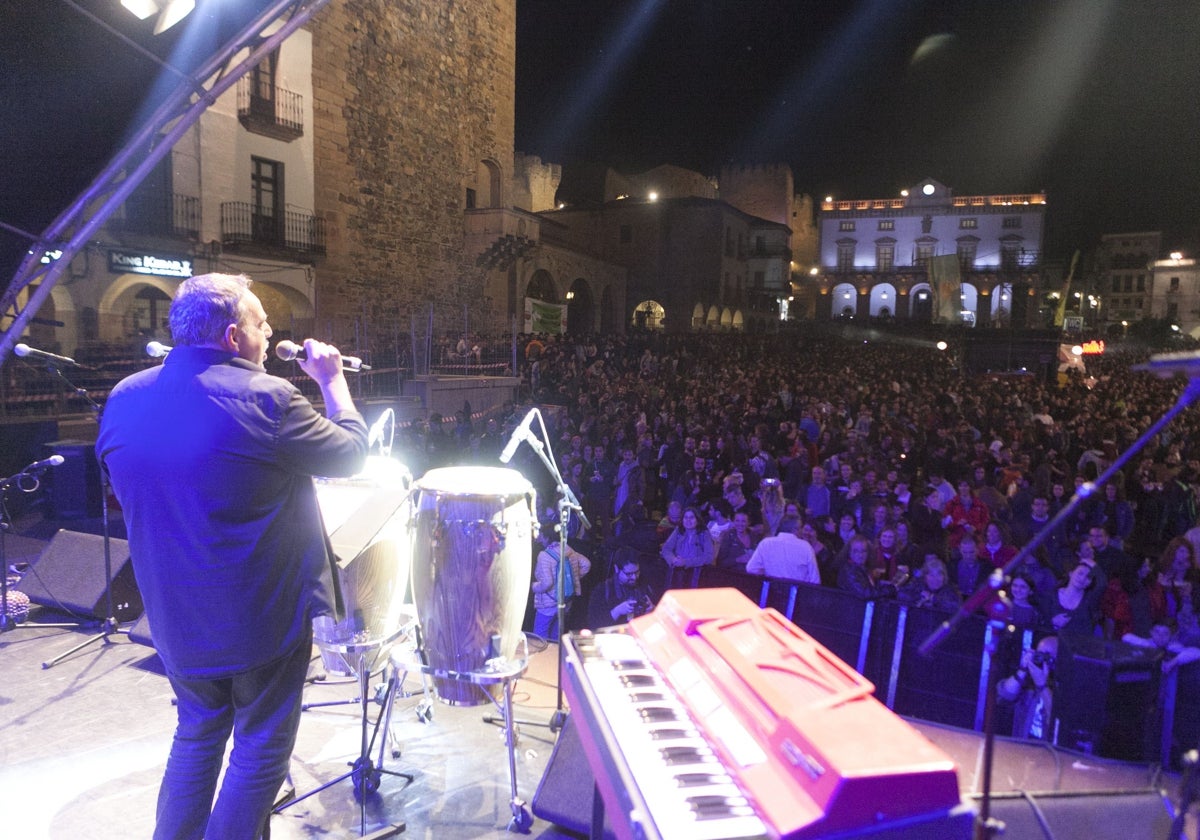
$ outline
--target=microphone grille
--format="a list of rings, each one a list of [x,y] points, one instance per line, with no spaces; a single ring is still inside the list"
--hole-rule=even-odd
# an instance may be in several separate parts
[[[296,358],[300,349],[299,345],[289,340],[282,340],[277,343],[275,350],[276,355],[280,360],[287,361],[291,361]]]

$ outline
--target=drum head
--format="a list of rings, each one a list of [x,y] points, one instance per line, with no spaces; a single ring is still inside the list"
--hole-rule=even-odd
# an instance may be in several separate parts
[[[416,482],[417,489],[424,492],[442,495],[479,497],[518,496],[530,493],[533,489],[531,483],[520,473],[514,469],[495,467],[460,466],[432,469]]]

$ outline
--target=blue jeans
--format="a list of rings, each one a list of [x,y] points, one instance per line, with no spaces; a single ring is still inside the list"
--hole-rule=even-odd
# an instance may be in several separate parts
[[[178,699],[178,722],[158,798],[154,840],[258,840],[265,830],[274,801],[286,777],[300,719],[302,692],[311,655],[311,634],[297,648],[274,662],[232,677],[208,680],[168,676]],[[234,743],[218,797],[213,801],[226,744],[232,732]]]

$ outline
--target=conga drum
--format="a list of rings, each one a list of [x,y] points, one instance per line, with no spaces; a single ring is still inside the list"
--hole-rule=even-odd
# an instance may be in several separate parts
[[[488,702],[486,691],[499,700],[500,685],[472,683],[470,675],[481,673],[490,659],[513,657],[519,644],[531,574],[531,553],[536,491],[518,471],[493,467],[452,467],[431,470],[416,482],[412,576],[413,599],[421,632],[421,650],[440,699],[452,705],[476,705]]]
[[[336,561],[338,582],[346,612],[340,619],[326,615],[313,618],[314,641],[320,650],[325,669],[333,674],[356,676],[361,668],[374,669],[379,660],[385,658],[392,643],[413,629],[415,618],[411,604],[406,604],[411,560],[411,473],[397,460],[382,456],[369,456],[364,470],[351,478],[317,478],[315,484],[318,504]]]

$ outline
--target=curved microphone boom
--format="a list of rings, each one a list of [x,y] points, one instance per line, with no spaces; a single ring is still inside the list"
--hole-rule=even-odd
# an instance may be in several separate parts
[[[282,340],[277,343],[275,351],[278,358],[284,361],[304,360],[306,356],[303,346],[292,341]],[[371,369],[370,365],[366,364],[358,357],[343,355],[341,359],[343,368],[354,371],[367,370]]]

